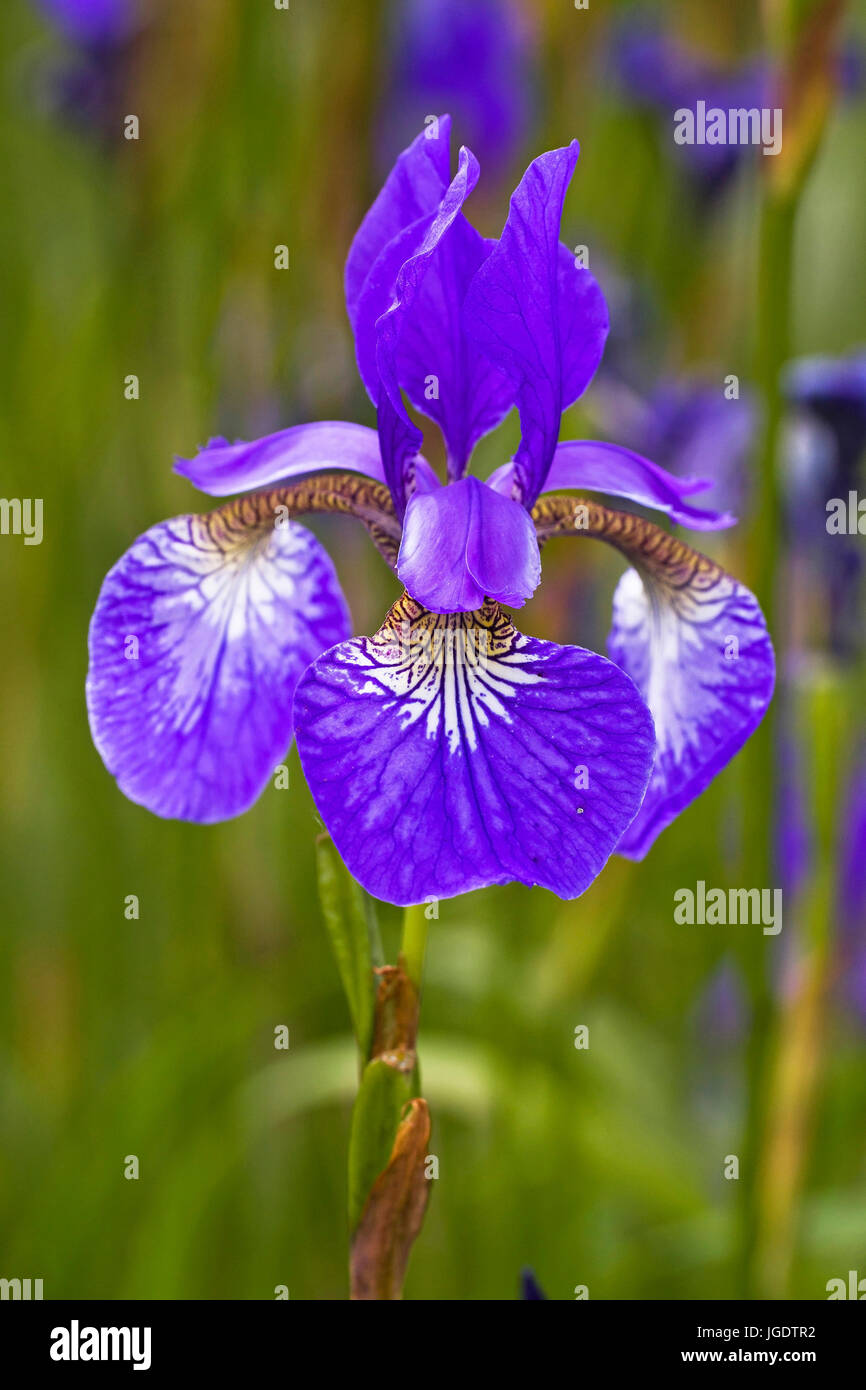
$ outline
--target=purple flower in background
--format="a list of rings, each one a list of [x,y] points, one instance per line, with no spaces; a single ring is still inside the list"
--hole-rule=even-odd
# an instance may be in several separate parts
[[[507,167],[518,153],[530,120],[533,35],[528,18],[516,0],[403,0],[391,7],[388,71],[383,100],[381,145],[388,165],[431,113],[450,108],[482,163],[492,173]]]
[[[129,61],[135,37],[145,20],[150,7],[150,0],[38,0],[38,6],[54,24],[74,50],[74,55],[57,64],[45,77],[51,104],[84,125],[98,129],[109,128],[117,118],[127,80]]]
[[[558,441],[561,412],[582,393],[599,363],[607,331],[607,308],[597,283],[558,240],[563,200],[578,157],[577,142],[535,158],[515,191],[500,240],[480,237],[461,212],[480,171],[465,147],[451,178],[447,116],[402,153],[354,238],[344,282],[360,372],[377,412],[377,430],[340,421],[294,426],[249,444],[216,440],[176,469],[213,496],[248,491],[207,515],[188,515],[151,527],[116,564],[104,582],[91,626],[87,697],[94,742],[125,794],[160,815],[210,823],[244,812],[260,794],[295,733],[303,770],[322,818],[351,873],[373,895],[401,905],[516,880],[571,898],[583,893],[614,850],[637,858],[731,759],[761,720],[773,689],[773,650],[755,597],[710,561],[650,521],[554,489],[588,489],[631,500],[699,530],[729,525],[732,517],[696,507],[690,498],[707,484],[671,475],[627,448],[590,441]],[[559,536],[606,541],[631,563],[615,594],[609,656],[525,636],[500,605],[522,606],[540,583],[540,546]],[[346,605],[323,547],[294,517],[315,511],[351,514],[361,521],[405,588],[375,636],[350,639]],[[518,452],[485,482],[466,472],[473,445],[516,404],[522,426]],[[444,486],[418,453],[422,440],[402,394],[443,431],[449,478]]]
[[[806,358],[792,364],[785,377],[785,390],[789,401],[823,430],[825,478],[837,489],[846,489],[856,484],[858,467],[866,447],[866,350],[841,357],[820,357]]]
[[[784,706],[779,719],[780,729],[777,736],[776,756],[775,833],[774,849],[779,881],[787,900],[793,900],[798,896],[807,879],[814,851],[811,820],[803,786],[803,773],[801,752],[793,730],[787,726],[789,717]]]
[[[769,76],[766,62],[754,58],[734,68],[723,68],[678,39],[630,19],[628,28],[622,27],[615,42],[614,63],[623,90],[637,104],[657,114],[668,125],[663,134],[675,155],[682,159],[699,199],[707,201],[725,187],[749,148],[743,145],[713,144],[674,144],[674,113],[681,109],[697,110],[698,101],[706,102],[706,109],[760,108],[769,105]]]
[[[521,1291],[520,1297],[522,1301],[547,1301],[546,1296],[542,1290],[532,1270],[526,1267],[521,1273],[520,1285]]]
[[[737,967],[729,959],[715,969],[709,981],[699,996],[696,1012],[697,1031],[701,1039],[717,1044],[729,1045],[740,1041],[747,1027],[749,1014],[747,993]]]
[[[857,491],[866,444],[866,353],[860,351],[844,357],[814,357],[794,362],[787,371],[783,387],[795,413],[789,440],[787,501],[790,529],[797,542],[793,561],[809,564],[803,581],[814,588],[816,570],[826,591],[826,609],[831,648],[842,656],[862,649],[861,597],[864,578],[862,546],[859,535],[836,529],[830,516],[834,502],[848,514],[849,494]]]
[[[721,65],[703,52],[658,29],[647,16],[636,18],[633,12],[619,28],[613,46],[613,65],[622,90],[634,103],[656,114],[664,124],[663,137],[677,158],[682,161],[699,204],[707,205],[727,186],[743,159],[755,151],[750,144],[698,142],[680,144],[674,143],[674,118],[677,111],[689,110],[699,118],[698,102],[704,104],[703,110],[744,111],[778,108],[774,70],[766,57],[758,54],[736,64]],[[848,38],[835,55],[835,88],[844,96],[859,95],[863,85],[863,49],[858,40]]]
[[[846,983],[848,998],[860,1021],[866,1024],[866,747],[861,747],[854,761],[854,770],[850,780],[843,822],[844,830],[839,879],[837,912],[841,930],[841,955],[846,968]]]
[[[142,6],[140,0],[38,0],[39,6],[71,40],[84,45],[99,45],[119,42],[130,34],[137,25]]]
[[[726,397],[721,381],[714,383],[698,376],[661,381],[645,398],[633,393],[621,380],[606,374],[595,395],[600,405],[599,415],[607,431],[617,427],[628,446],[650,456],[663,467],[681,477],[697,469],[713,486],[704,500],[717,509],[741,511],[748,505],[749,491],[748,460],[756,437],[757,413],[752,396],[746,391],[733,400]]]

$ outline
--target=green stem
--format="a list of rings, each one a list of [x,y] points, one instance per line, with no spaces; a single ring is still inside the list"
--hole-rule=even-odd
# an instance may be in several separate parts
[[[423,974],[428,928],[425,905],[411,905],[406,907],[404,914],[401,953],[406,973],[416,989],[420,992]]]

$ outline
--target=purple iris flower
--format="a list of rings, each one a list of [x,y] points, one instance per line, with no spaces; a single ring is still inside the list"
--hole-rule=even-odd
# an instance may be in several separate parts
[[[403,0],[392,7],[389,69],[383,101],[383,146],[389,158],[413,135],[428,114],[448,107],[466,132],[474,150],[490,173],[508,167],[519,148],[529,121],[531,101],[532,33],[526,16],[514,0]]]
[[[562,204],[578,155],[577,142],[535,158],[514,192],[501,239],[483,239],[462,214],[480,171],[465,147],[451,178],[448,117],[402,153],[354,238],[344,280],[360,373],[377,411],[377,429],[339,421],[297,425],[248,444],[216,440],[176,469],[213,496],[248,491],[207,515],[189,515],[156,525],[139,538],[106,577],[91,624],[87,697],[94,742],[126,795],[162,816],[209,823],[237,815],[256,800],[294,735],[307,781],[322,818],[352,875],[374,896],[402,905],[517,880],[573,899],[588,887],[614,849],[637,859],[735,754],[763,717],[774,686],[774,653],[755,597],[716,565],[652,522],[561,490],[588,489],[631,500],[699,530],[729,525],[731,516],[697,508],[690,498],[706,484],[674,476],[625,448],[591,441],[557,442],[562,411],[584,391],[601,358],[608,325],[601,289],[558,238]],[[591,651],[525,636],[501,606],[522,607],[540,583],[540,547],[554,536],[604,540],[632,563],[616,589],[609,660]],[[358,518],[406,589],[373,637],[350,638],[347,607],[323,547],[294,519],[306,512],[338,512]],[[519,449],[485,483],[466,471],[473,445],[516,404],[522,425]],[[449,464],[445,486],[418,454],[422,439],[402,394],[443,431]]]
[[[137,25],[142,5],[140,0],[38,0],[39,5],[66,35],[72,40],[83,45],[98,45],[118,42],[127,37]]]
[[[130,60],[137,33],[147,19],[151,0],[38,0],[39,7],[74,48],[74,56],[67,57],[45,76],[50,104],[89,128],[108,131],[114,128],[128,76]]]
[[[862,650],[861,598],[864,572],[860,535],[828,534],[828,503],[835,498],[847,505],[850,493],[860,488],[866,441],[866,352],[860,351],[845,356],[804,358],[790,365],[783,386],[795,413],[789,448],[787,498],[790,528],[797,541],[799,559],[808,556],[807,584],[813,588],[816,569],[826,591],[830,647],[842,657]]]
[[[537,1280],[533,1271],[526,1267],[521,1273],[520,1284],[521,1291],[520,1296],[522,1301],[547,1301],[546,1297]]]
[[[606,374],[597,394],[601,402],[600,416],[606,427],[617,423],[627,445],[648,455],[675,474],[684,475],[696,467],[713,485],[705,500],[715,507],[739,512],[748,504],[748,459],[755,440],[758,413],[752,395],[745,391],[736,399],[727,399],[720,383],[696,376],[663,380],[644,398],[632,392],[619,377]]]
[[[615,43],[615,63],[621,85],[634,102],[656,113],[670,123],[669,135],[672,149],[683,159],[696,192],[701,199],[710,199],[726,186],[746,152],[744,146],[698,144],[677,146],[673,144],[673,117],[678,108],[695,110],[699,100],[705,101],[707,108],[730,109],[760,107],[768,104],[769,73],[766,63],[759,59],[752,59],[736,67],[726,68],[715,63],[700,52],[645,23],[637,25],[632,17],[627,28],[623,28]]]
[[[788,399],[822,428],[826,445],[825,456],[828,481],[841,490],[856,485],[857,469],[866,448],[866,351],[859,351],[846,356],[804,358],[792,364],[785,377],[785,388]]]
[[[739,1041],[746,1029],[748,1021],[748,1002],[742,980],[735,965],[727,960],[717,967],[699,998],[696,1013],[697,1030],[701,1038],[716,1044],[732,1044]]]
[[[845,830],[841,853],[837,911],[841,929],[841,956],[846,969],[846,983],[848,998],[860,1022],[866,1025],[866,852],[866,745],[859,749],[854,761],[854,770],[849,784],[843,821]]]

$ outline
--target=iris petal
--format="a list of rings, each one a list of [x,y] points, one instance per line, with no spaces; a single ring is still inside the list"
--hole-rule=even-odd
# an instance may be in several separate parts
[[[398,512],[402,516],[411,487],[413,463],[422,442],[421,432],[408,416],[402,400],[398,356],[404,331],[415,315],[414,303],[432,269],[439,245],[453,227],[463,203],[478,179],[478,164],[469,151],[461,147],[457,173],[429,214],[406,225],[385,245],[367,275],[351,314],[359,373],[377,410],[377,424],[385,477],[391,489]]]
[[[472,611],[481,607],[486,597],[520,607],[534,592],[540,580],[540,557],[534,526],[522,505],[493,491],[473,476],[434,491],[412,497],[407,508],[397,569],[401,581],[420,603],[436,612]]]
[[[390,241],[412,223],[435,211],[449,183],[450,116],[442,115],[437,122],[427,126],[401,154],[389,174],[383,187],[362,221],[348,254],[345,271],[345,291],[348,314],[354,328],[358,302],[366,279],[377,259]]]
[[[215,496],[223,496],[264,486],[312,472],[334,469],[349,469],[379,481],[385,481],[377,432],[369,427],[343,421],[326,421],[293,426],[250,442],[237,441],[233,444],[222,438],[214,439],[192,459],[176,459],[175,471],[189,479],[202,491]]]
[[[603,295],[588,270],[576,266],[571,252],[558,241],[564,197],[579,153],[576,140],[570,146],[542,154],[530,165],[514,193],[502,237],[475,276],[465,302],[465,329],[491,361],[508,374],[516,385],[522,437],[515,462],[520,499],[530,507],[541,490],[556,447],[562,411],[584,391],[600,361],[608,329],[608,315]]]
[[[465,200],[477,182],[479,171],[477,162],[471,152],[461,146],[458,161],[458,169],[424,237],[399,268],[390,305],[375,324],[376,362],[379,379],[380,441],[386,478],[399,513],[403,514],[411,479],[410,467],[412,456],[421,443],[421,434],[410,420],[403,403],[397,367],[397,359],[402,333],[437,248],[459,214]]]
[[[105,578],[91,625],[87,700],[93,741],[124,794],[161,816],[205,823],[230,818],[251,806],[291,742],[293,689],[304,668],[327,647],[344,640],[349,631],[348,612],[329,558],[313,535],[293,522],[275,525],[274,514],[259,513],[258,524],[249,525],[251,499],[242,499],[206,516],[181,516],[155,526],[139,538]]]
[[[762,720],[773,693],[775,674],[774,653],[761,610],[753,594],[714,563],[669,533],[634,515],[612,511],[581,499],[547,496],[539,500],[533,512],[541,541],[556,535],[591,534],[616,547],[636,565],[623,576],[615,594],[613,626],[608,643],[609,656],[629,674],[644,697],[654,719],[658,746],[652,777],[641,808],[617,849],[631,858],[642,858],[660,833],[700,793],[739,750]]]
[[[369,273],[362,289],[354,319],[356,357],[359,373],[374,407],[378,403],[380,396],[380,380],[377,356],[378,340],[377,323],[394,301],[397,279],[404,264],[421,249],[433,222],[436,210],[427,216],[410,224],[386,246]]]
[[[609,656],[633,677],[652,711],[658,744],[655,766],[644,802],[618,849],[630,858],[642,859],[661,831],[704,790],[749,738],[763,717],[775,686],[773,650],[757,600],[745,587],[708,561],[679,585],[632,569],[623,574],[614,597],[613,625],[608,642]]]
[[[712,479],[683,478],[673,475],[640,455],[619,446],[597,441],[566,441],[557,446],[545,484],[545,491],[573,488],[586,489],[624,498],[667,514],[678,523],[697,530],[716,530],[734,525],[737,519],[730,513],[694,507],[684,499],[711,486]],[[490,486],[507,495],[511,493],[516,474],[514,464],[506,464],[487,480]]]
[[[446,233],[435,252],[402,331],[397,356],[398,381],[416,408],[440,425],[447,447],[449,476],[460,478],[477,440],[495,427],[514,404],[515,383],[485,357],[464,332],[462,309],[471,280],[496,243],[485,240],[461,214]]]
[[[295,704],[299,755],[316,804],[350,872],[372,895],[400,905],[513,881],[542,885],[566,899],[580,895],[597,875],[636,812],[651,769],[654,745],[651,719],[631,680],[606,659],[582,649],[540,641],[518,633],[496,604],[459,616],[433,616],[405,595],[394,606],[378,634],[339,645],[315,661],[298,685]]]

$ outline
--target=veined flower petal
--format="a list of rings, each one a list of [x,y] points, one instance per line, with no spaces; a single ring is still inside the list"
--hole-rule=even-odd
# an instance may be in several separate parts
[[[417,293],[412,311],[404,320],[397,351],[397,378],[415,407],[438,424],[446,441],[450,477],[461,478],[476,441],[498,424],[514,404],[515,388],[513,381],[482,354],[464,332],[462,308],[472,279],[496,243],[485,240],[461,214],[442,238]]]
[[[384,316],[389,314],[387,344],[392,357],[397,348],[407,315],[424,279],[430,271],[441,243],[452,228],[463,202],[477,182],[478,166],[470,152],[461,147],[458,170],[453,181],[443,189],[441,197],[428,213],[406,225],[385,245],[366,276],[352,316],[359,373],[375,406],[380,398],[379,326],[384,324]]]
[[[367,275],[351,314],[359,373],[377,410],[377,423],[384,473],[401,517],[411,488],[412,466],[422,441],[422,433],[408,416],[402,399],[398,357],[402,336],[414,313],[414,303],[431,269],[440,244],[452,228],[463,203],[478,179],[478,166],[471,152],[461,147],[457,173],[431,212],[403,227],[383,248]]]
[[[208,823],[235,816],[252,805],[292,740],[292,698],[299,675],[322,650],[345,639],[350,630],[348,612],[332,564],[313,534],[244,497],[207,515],[182,516],[156,525],[140,537],[106,576],[91,624],[87,700],[92,736],[105,764],[126,796],[161,816]]]
[[[377,636],[344,642],[315,661],[297,686],[295,705],[299,755],[316,804],[349,871],[373,895],[399,905],[514,881],[544,886],[564,898],[577,897],[594,880],[638,809],[653,763],[652,719],[631,680],[606,659],[580,648],[559,646],[519,634],[495,602],[472,614],[433,616],[405,594],[393,607]]]
[[[653,714],[658,746],[653,774],[642,808],[618,847],[620,853],[642,859],[660,832],[699,795],[750,737],[766,712],[774,687],[774,655],[763,616],[752,592],[707,560],[678,585],[665,578],[643,576],[632,568],[622,576],[614,598],[613,625],[608,641],[609,656],[635,679]]]
[[[642,858],[662,830],[697,797],[746,742],[763,717],[774,691],[775,667],[773,649],[758,602],[750,591],[714,563],[674,536],[635,515],[610,510],[579,498],[544,496],[532,511],[541,542],[557,535],[592,535],[616,547],[636,566],[622,577],[614,599],[614,618],[608,646],[610,657],[630,675],[647,702],[655,723],[657,750],[652,777],[640,810],[617,849],[632,858]]]
[[[538,543],[531,517],[520,504],[495,492],[474,477],[468,477],[432,492],[417,494],[409,499],[396,571],[404,585],[419,602],[436,613],[479,610],[486,597],[520,607],[538,587],[541,571]]]
[[[293,426],[250,442],[238,441],[233,444],[222,438],[211,439],[207,446],[191,459],[176,459],[174,467],[176,472],[186,477],[203,492],[216,496],[226,496],[318,471],[337,469],[351,470],[379,481],[385,480],[377,431],[363,425],[340,421],[324,421]]]
[[[345,271],[345,292],[348,315],[354,329],[358,302],[366,279],[377,259],[390,241],[412,223],[435,211],[448,185],[450,173],[450,117],[444,114],[434,123],[427,125],[397,159],[382,188],[361,223],[348,254]]]
[[[624,498],[670,515],[676,522],[696,530],[724,529],[736,523],[736,518],[730,513],[695,507],[684,499],[711,486],[712,479],[681,478],[670,473],[640,455],[622,447],[598,441],[566,441],[557,446],[545,484],[545,492],[568,488],[586,489]],[[505,464],[488,479],[488,485],[506,495],[511,495],[516,474],[514,464]]]
[[[513,195],[502,237],[475,276],[465,301],[465,329],[491,361],[508,374],[516,385],[522,437],[515,461],[520,500],[530,507],[542,489],[558,439],[561,414],[586,388],[600,362],[608,330],[608,316],[603,294],[588,270],[575,265],[573,254],[558,240],[564,197],[578,157],[578,146],[575,140],[569,146],[542,154],[530,165]]]
[[[379,380],[378,398],[380,442],[385,473],[398,513],[402,516],[410,489],[412,457],[420,445],[421,435],[410,419],[403,403],[397,367],[397,358],[403,330],[437,248],[459,214],[465,200],[477,183],[479,172],[477,161],[465,147],[460,147],[458,169],[423,238],[400,267],[389,306],[375,322],[376,368]],[[363,352],[360,329],[356,341],[360,362]]]

